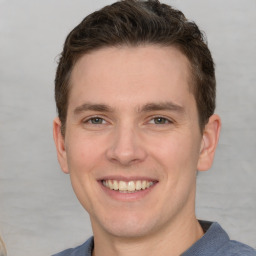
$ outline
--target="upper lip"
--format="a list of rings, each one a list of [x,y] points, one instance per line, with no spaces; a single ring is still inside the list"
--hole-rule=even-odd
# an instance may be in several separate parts
[[[154,181],[154,182],[158,181],[157,179],[152,177],[146,176],[123,176],[112,175],[108,176],[104,176],[96,180],[99,180],[97,181],[110,180],[125,181],[127,182],[132,181],[143,180],[150,181]]]

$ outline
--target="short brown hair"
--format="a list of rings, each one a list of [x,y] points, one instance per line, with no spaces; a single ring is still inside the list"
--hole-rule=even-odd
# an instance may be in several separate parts
[[[202,131],[209,118],[214,112],[215,107],[216,87],[214,65],[212,57],[207,45],[206,39],[195,23],[187,20],[182,12],[171,7],[156,0],[143,1],[137,0],[123,0],[103,8],[89,15],[77,26],[70,32],[66,39],[58,64],[55,81],[55,98],[59,117],[62,124],[62,131],[64,136],[70,86],[70,78],[72,70],[78,59],[85,54],[101,48],[106,47],[125,45],[135,46],[145,44],[151,44],[163,46],[172,46],[176,47],[189,59],[191,66],[191,74],[192,90],[194,94],[199,114],[199,124]]]

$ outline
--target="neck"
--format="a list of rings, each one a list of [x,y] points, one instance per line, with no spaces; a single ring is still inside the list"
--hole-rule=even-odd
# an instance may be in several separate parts
[[[203,231],[199,223],[196,218],[192,214],[193,218],[187,219],[182,218],[182,222],[177,221],[176,223],[171,225],[167,225],[164,229],[158,231],[144,237],[129,238],[125,238],[115,237],[111,235],[102,234],[96,232],[94,235],[94,247],[93,256],[102,256],[106,255],[121,256],[126,256],[130,255],[137,256],[145,255],[149,256],[153,255],[170,256],[175,256],[180,255],[190,247],[198,240],[203,236]]]

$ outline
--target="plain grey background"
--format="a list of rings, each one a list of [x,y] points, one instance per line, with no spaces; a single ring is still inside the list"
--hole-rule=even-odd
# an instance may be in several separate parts
[[[56,63],[67,33],[88,14],[113,1],[65,0],[46,0],[42,1],[24,0],[0,0],[0,231],[5,241],[10,256],[44,256],[80,244],[91,235],[89,218],[76,199],[71,188],[68,175],[62,174],[58,165],[52,137],[52,121],[56,114],[53,94]],[[197,211],[198,218],[219,221],[233,239],[239,240],[256,248],[256,114],[256,85],[256,0],[192,0],[174,0],[166,2],[182,10],[188,18],[195,21],[205,32],[216,64],[217,86],[217,112],[222,118],[222,132],[214,164],[210,171],[198,174]]]

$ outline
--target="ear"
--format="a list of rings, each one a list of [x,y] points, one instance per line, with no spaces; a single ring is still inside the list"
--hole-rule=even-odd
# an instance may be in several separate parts
[[[202,139],[200,154],[198,162],[197,169],[200,171],[205,171],[209,169],[212,165],[215,153],[219,138],[221,125],[221,120],[219,116],[215,114],[210,117],[208,122],[205,126]]]
[[[61,122],[59,118],[58,117],[54,119],[53,124],[53,135],[57,152],[57,157],[61,168],[64,173],[69,173],[68,169],[66,152],[65,145],[65,141],[64,137],[61,132]]]

